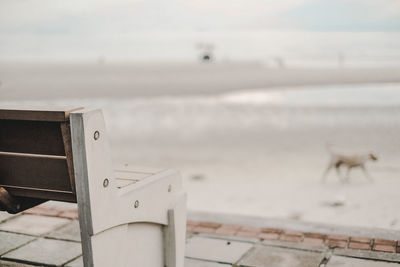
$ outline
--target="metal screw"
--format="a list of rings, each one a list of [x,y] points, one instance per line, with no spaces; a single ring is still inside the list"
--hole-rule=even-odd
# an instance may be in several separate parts
[[[168,188],[168,192],[171,192],[172,190],[172,185],[169,185]]]
[[[103,183],[103,187],[107,187],[109,185],[109,181],[106,177],[106,179],[104,179]]]
[[[138,208],[139,206],[139,202],[137,199],[134,204],[134,208]]]
[[[94,139],[97,140],[99,139],[100,135],[99,131],[95,131],[94,134]]]

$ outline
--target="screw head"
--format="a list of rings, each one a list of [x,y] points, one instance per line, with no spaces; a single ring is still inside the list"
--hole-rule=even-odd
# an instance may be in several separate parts
[[[137,199],[134,204],[134,208],[138,208],[139,206],[139,202]]]
[[[106,179],[104,179],[103,183],[103,187],[108,187],[109,183],[109,181],[106,177]]]
[[[100,138],[100,134],[99,131],[95,131],[94,134],[94,140],[98,140]]]

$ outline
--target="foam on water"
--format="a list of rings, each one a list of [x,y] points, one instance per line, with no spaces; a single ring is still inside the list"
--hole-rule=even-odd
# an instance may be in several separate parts
[[[400,105],[400,84],[355,84],[353,85],[338,85],[316,86],[299,86],[295,88],[281,88],[273,90],[257,89],[235,92],[224,95],[221,99],[229,103],[246,104],[275,104],[285,106],[319,106],[340,107],[345,106],[358,107],[363,106],[376,107],[380,107],[396,105]]]

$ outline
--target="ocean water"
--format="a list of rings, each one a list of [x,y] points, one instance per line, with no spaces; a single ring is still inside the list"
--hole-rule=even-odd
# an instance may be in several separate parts
[[[365,67],[400,66],[400,32],[330,32],[296,31],[268,31],[264,30],[234,31],[166,31],[133,31],[128,34],[90,34],[86,35],[62,34],[58,35],[38,34],[17,34],[0,36],[0,61],[63,61],[74,62],[78,61],[101,62],[137,62],[141,63],[158,62],[197,62],[204,51],[203,46],[213,47],[212,55],[216,62],[239,62],[247,61],[258,62],[273,67],[285,66],[292,67]]]

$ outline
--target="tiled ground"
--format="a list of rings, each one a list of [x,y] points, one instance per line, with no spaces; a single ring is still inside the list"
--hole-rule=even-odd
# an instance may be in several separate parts
[[[391,243],[387,241],[377,240],[379,242],[366,238],[352,238],[340,236],[327,237],[321,234],[303,233],[273,229],[263,231],[258,228],[210,223],[189,222],[186,249],[185,267],[217,267],[232,266],[255,267],[272,266],[277,267],[290,266],[325,267],[348,266],[359,267],[364,266],[389,267],[400,266],[400,254],[393,252],[374,251],[373,247],[379,245],[385,245],[390,247]],[[82,266],[79,225],[76,219],[76,214],[71,210],[68,216],[58,217],[62,213],[46,211],[47,216],[36,214],[31,212],[15,216],[10,216],[0,212],[0,266],[26,266],[66,266],[73,267]],[[333,246],[327,244],[331,242],[337,244]],[[384,247],[387,251],[393,248]],[[395,243],[394,249],[398,248]]]

